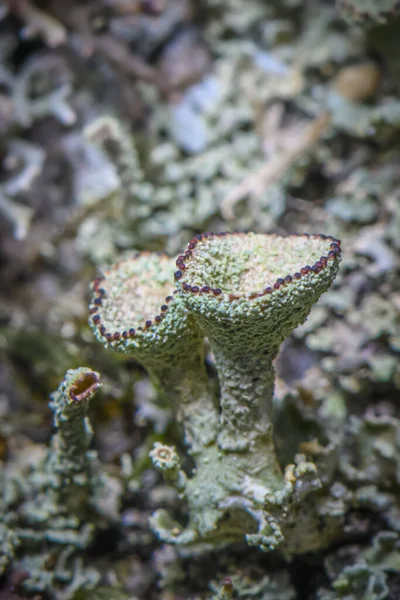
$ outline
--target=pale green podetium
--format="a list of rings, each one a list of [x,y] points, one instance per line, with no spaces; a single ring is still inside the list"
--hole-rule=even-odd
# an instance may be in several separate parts
[[[204,341],[200,330],[176,293],[173,278],[175,263],[169,256],[142,252],[119,262],[93,282],[94,297],[92,301],[90,322],[98,339],[106,345],[130,355],[145,367],[158,391],[173,404],[179,422],[183,424],[186,442],[192,454],[196,454],[201,448],[214,440],[217,432],[218,418],[215,399],[211,393],[204,361]]]
[[[29,497],[25,503],[23,513],[28,516],[29,526],[34,522],[46,525],[48,529],[59,527],[61,538],[63,534],[61,526],[55,524],[56,520],[55,515],[67,514],[77,519],[79,525],[79,518],[86,519],[88,508],[93,511],[93,503],[101,485],[101,476],[96,454],[90,450],[93,434],[87,414],[90,402],[101,387],[100,374],[88,368],[82,367],[77,369],[68,370],[59,387],[51,395],[50,407],[53,412],[53,420],[56,431],[51,440],[51,446],[44,461],[27,481],[27,485],[31,486]]]

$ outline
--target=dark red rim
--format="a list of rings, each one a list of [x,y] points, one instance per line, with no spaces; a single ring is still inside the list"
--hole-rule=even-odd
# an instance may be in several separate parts
[[[322,256],[312,265],[307,265],[301,268],[300,271],[287,275],[283,278],[279,278],[270,286],[268,286],[260,292],[254,292],[249,295],[246,293],[229,294],[228,299],[232,301],[245,297],[251,299],[269,294],[311,273],[317,274],[327,266],[329,261],[335,260],[341,256],[341,242],[333,237],[322,234],[313,235],[305,233],[303,234],[294,234],[286,236],[287,238],[294,237],[307,237],[326,241],[330,240],[330,250],[326,256]],[[177,270],[174,275],[175,280],[178,281],[184,277],[184,272],[187,268],[187,262],[191,260],[197,245],[206,239],[238,235],[236,236],[248,235],[242,232],[227,233],[229,232],[215,233],[206,232],[206,233],[195,235],[189,243],[186,250],[183,254],[179,255],[176,261]],[[221,288],[213,288],[207,285],[201,287],[188,284],[184,281],[181,285],[183,292],[189,292],[193,294],[211,294],[217,297],[222,294]],[[258,234],[261,235],[275,235],[273,234]]]

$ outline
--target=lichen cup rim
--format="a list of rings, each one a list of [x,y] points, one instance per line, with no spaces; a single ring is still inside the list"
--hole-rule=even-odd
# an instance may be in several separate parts
[[[142,251],[131,255],[118,261],[93,280],[91,287],[93,294],[89,308],[89,322],[97,338],[106,345],[117,349],[126,350],[129,345],[148,343],[150,345],[156,341],[156,337],[161,341],[163,332],[171,307],[177,299],[173,278],[173,269],[174,259],[162,252],[152,253],[154,252]],[[154,310],[149,310],[148,318],[139,319],[135,316],[123,329],[106,327],[106,319],[104,319],[104,305],[107,301],[109,293],[106,286],[118,272],[126,265],[132,265],[143,259],[159,260],[160,270],[163,262],[169,262],[170,272],[170,292],[166,295],[157,292],[157,286],[149,274],[148,283],[153,286],[154,292],[158,297],[154,300],[153,305]]]
[[[250,301],[276,292],[297,280],[298,281],[311,273],[317,274],[328,266],[328,262],[340,259],[341,255],[341,242],[336,238],[322,234],[292,234],[284,236],[271,233],[250,234],[246,232],[225,232],[215,233],[208,232],[201,234],[196,234],[189,243],[184,253],[177,257],[176,264],[178,270],[173,274],[181,292],[186,294],[208,296],[230,303],[242,299]],[[311,265],[299,266],[296,272],[283,274],[264,288],[242,292],[235,289],[225,292],[219,287],[214,287],[205,281],[203,286],[193,285],[188,281],[187,272],[198,248],[205,240],[219,239],[228,236],[234,237],[238,236],[243,237],[250,235],[265,236],[281,240],[295,238],[315,239],[329,243],[327,254],[322,256]]]

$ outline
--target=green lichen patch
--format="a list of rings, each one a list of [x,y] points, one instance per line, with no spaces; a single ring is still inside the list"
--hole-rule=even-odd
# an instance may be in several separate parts
[[[346,19],[358,23],[385,23],[391,16],[392,18],[399,13],[399,6],[397,0],[380,0],[380,2],[376,2],[373,0],[338,0],[338,8]]]

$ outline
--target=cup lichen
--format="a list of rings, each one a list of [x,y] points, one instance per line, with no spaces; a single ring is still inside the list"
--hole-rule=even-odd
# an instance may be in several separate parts
[[[97,570],[81,558],[82,551],[89,548],[99,532],[118,523],[122,488],[118,480],[107,473],[100,462],[96,451],[91,448],[93,433],[88,416],[89,404],[102,385],[99,373],[86,367],[68,370],[59,386],[51,395],[50,407],[53,412],[54,434],[47,452],[38,452],[37,445],[30,442],[28,446],[30,456],[28,462],[22,458],[22,470],[18,473],[8,464],[0,473],[0,507],[8,517],[0,522],[0,573],[10,566],[27,574],[23,582],[23,590],[30,595],[40,593],[49,597],[70,598],[74,586],[93,586],[98,584],[100,577]]]
[[[283,340],[306,319],[313,305],[329,287],[337,273],[341,254],[340,242],[329,236],[304,234],[285,237],[269,234],[237,233],[197,234],[176,261],[176,267],[167,256],[144,253],[119,263],[94,283],[95,296],[91,308],[92,325],[98,338],[107,345],[130,354],[145,366],[156,381],[162,383],[166,394],[173,397],[177,414],[184,427],[187,444],[196,464],[195,470],[188,476],[181,470],[178,456],[172,447],[156,445],[151,453],[152,462],[180,492],[187,502],[190,522],[185,528],[171,519],[166,511],[160,509],[151,518],[152,527],[162,539],[195,552],[222,546],[242,539],[265,550],[279,546],[287,554],[300,553],[326,546],[335,537],[342,512],[330,518],[326,506],[332,499],[319,478],[314,464],[299,456],[295,465],[286,465],[283,474],[274,446],[272,415],[274,376],[273,361]],[[208,338],[215,360],[220,384],[219,411],[207,385],[202,352],[204,335]],[[162,303],[166,293],[170,304]]]

